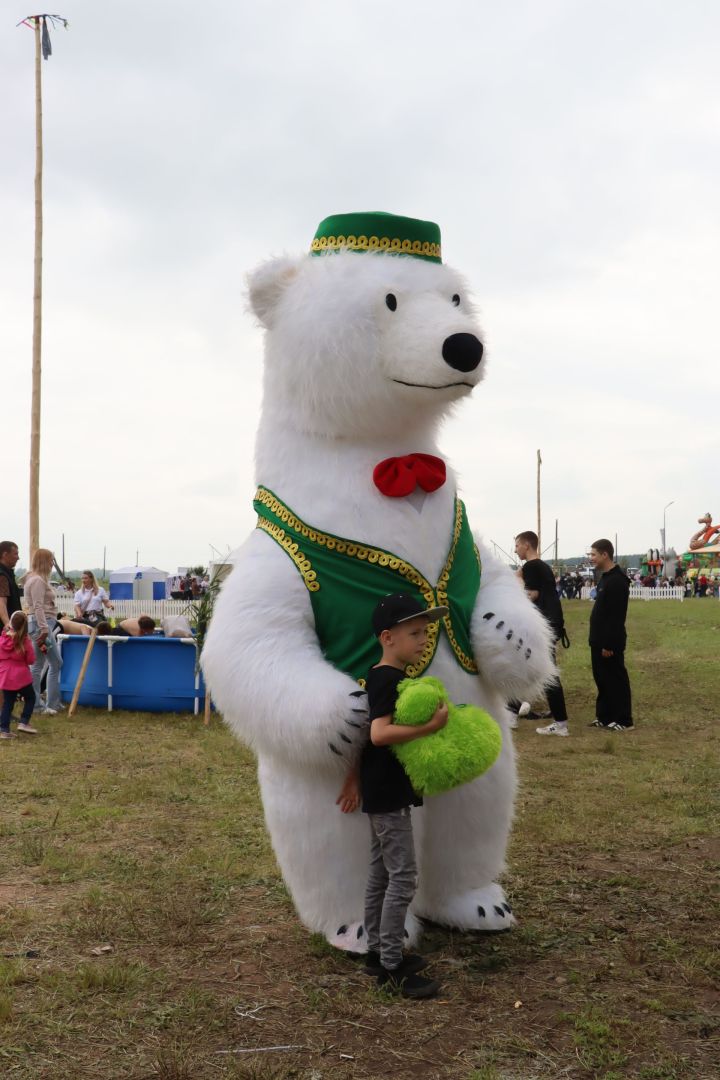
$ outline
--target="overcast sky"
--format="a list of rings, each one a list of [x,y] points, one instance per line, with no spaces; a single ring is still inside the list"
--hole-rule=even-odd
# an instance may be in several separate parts
[[[720,5],[714,0],[606,0],[519,0],[502,4],[481,0],[280,0],[233,4],[124,0],[60,0],[71,28],[52,32],[53,55],[43,66],[45,157],[43,396],[40,543],[59,552],[64,532],[67,567],[106,565],[153,564],[169,571],[237,546],[253,526],[253,444],[260,406],[262,336],[244,306],[243,275],[268,255],[306,250],[319,221],[330,213],[374,208],[436,220],[442,228],[444,259],[468,276],[481,309],[489,359],[486,379],[445,430],[442,445],[459,472],[473,527],[508,550],[514,533],[535,526],[535,454],[543,454],[543,547],[551,542],[559,518],[560,556],[579,555],[597,536],[617,534],[620,554],[659,545],[665,503],[669,543],[683,550],[699,515],[710,509],[720,519],[717,310],[720,239]],[[0,347],[4,449],[0,532],[27,550],[32,315],[34,130],[33,33],[14,24],[34,9],[4,0],[0,30]]]

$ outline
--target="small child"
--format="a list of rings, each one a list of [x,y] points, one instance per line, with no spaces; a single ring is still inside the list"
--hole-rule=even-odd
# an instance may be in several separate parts
[[[0,739],[6,740],[17,737],[10,730],[11,715],[17,697],[22,695],[24,703],[18,730],[26,733],[37,734],[37,729],[31,726],[30,721],[35,705],[36,698],[33,688],[30,667],[35,661],[35,652],[28,634],[28,623],[26,615],[21,611],[16,611],[12,615],[8,626],[0,637],[0,688],[3,692],[3,705],[0,714]]]
[[[363,752],[360,764],[360,786],[364,812],[368,814],[371,831],[370,869],[365,900],[365,925],[368,942],[366,972],[377,975],[378,983],[408,998],[426,998],[434,996],[440,988],[440,982],[418,975],[426,962],[418,955],[403,956],[406,913],[416,891],[417,875],[411,819],[411,806],[422,806],[422,800],[414,791],[403,767],[391,749],[392,745],[406,742],[432,734],[446,725],[448,714],[447,704],[440,706],[428,722],[419,726],[398,725],[393,723],[399,683],[406,678],[406,667],[418,661],[426,648],[428,623],[441,620],[448,611],[446,607],[424,609],[414,598],[401,594],[392,594],[380,601],[373,614],[373,630],[382,647],[382,659],[369,672],[367,681],[370,727],[370,740]]]

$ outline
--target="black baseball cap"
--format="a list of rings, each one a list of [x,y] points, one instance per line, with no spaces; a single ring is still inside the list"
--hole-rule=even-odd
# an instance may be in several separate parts
[[[372,615],[372,623],[375,636],[379,637],[384,630],[388,630],[397,625],[421,615],[426,617],[433,622],[437,622],[449,613],[449,608],[445,606],[425,608],[414,598],[404,594],[389,594],[378,603]]]

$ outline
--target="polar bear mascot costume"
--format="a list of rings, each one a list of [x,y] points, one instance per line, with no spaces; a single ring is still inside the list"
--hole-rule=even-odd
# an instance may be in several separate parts
[[[437,675],[455,703],[473,703],[491,712],[503,729],[503,749],[492,769],[471,783],[428,799],[413,815],[420,883],[408,919],[408,938],[417,939],[420,916],[459,929],[498,931],[511,927],[515,918],[496,879],[503,869],[517,780],[505,702],[512,698],[530,698],[554,675],[548,628],[514,576],[474,541],[453,473],[436,444],[438,428],[459,401],[470,396],[484,372],[482,337],[464,279],[441,261],[440,229],[431,222],[378,213],[336,215],[321,222],[308,255],[276,258],[256,270],[249,279],[250,304],[265,331],[264,399],[256,446],[258,526],[238,552],[233,570],[219,596],[201,660],[214,700],[234,732],[256,752],[266,821],[284,878],[302,922],[340,948],[365,952],[362,918],[369,859],[369,826],[362,813],[342,814],[335,804],[342,782],[368,736],[365,676],[381,655],[369,618],[380,596],[398,592],[414,595],[426,606],[448,605],[449,615],[431,626],[426,653],[409,673]]]

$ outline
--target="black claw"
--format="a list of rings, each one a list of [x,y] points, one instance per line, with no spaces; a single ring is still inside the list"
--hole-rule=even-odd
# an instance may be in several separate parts
[[[494,612],[488,612],[483,615],[483,620],[489,620],[493,618],[494,616]]]
[[[501,917],[505,918],[505,913],[503,909],[497,905],[494,905],[494,907],[495,913]]]
[[[512,913],[512,909],[510,905],[506,902],[503,902],[502,906],[507,913]]]
[[[365,716],[367,715],[367,710],[365,709],[352,709],[351,711],[356,714],[357,714]]]
[[[522,638],[518,638],[519,646],[522,646],[523,644],[524,643]]]
[[[409,938],[409,933],[407,929],[404,929],[404,936],[405,938]]]
[[[504,620],[500,620],[496,625],[496,629],[500,630],[501,629],[503,628],[505,624]]]
[[[478,913],[481,918],[485,918],[486,916],[486,912],[484,907],[479,905],[477,909]]]
[[[337,733],[341,739],[345,742],[350,744],[352,741],[348,736],[341,732],[337,732]]]
[[[338,929],[337,934],[340,935],[344,935],[347,931],[348,927],[344,924]]]
[[[508,641],[512,639],[514,631],[510,629],[506,635],[506,638]]]
[[[346,718],[345,722],[347,725],[352,727],[356,729],[362,729],[363,725],[355,721]]]
[[[361,689],[351,692],[349,696],[358,697],[367,696],[367,691]]]
[[[332,743],[328,742],[328,745],[332,752],[338,756],[343,756],[340,750],[337,749]]]
[[[532,652],[531,648],[528,647],[525,652],[525,656],[526,660],[530,658]]]
[[[364,926],[360,925],[357,931],[357,939],[359,939],[363,936],[364,930]]]

